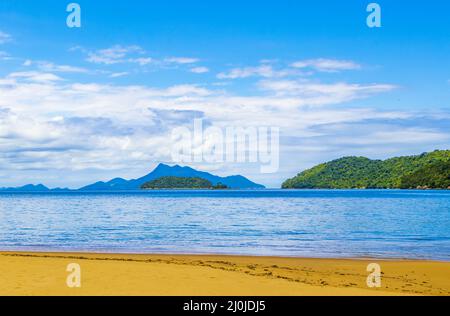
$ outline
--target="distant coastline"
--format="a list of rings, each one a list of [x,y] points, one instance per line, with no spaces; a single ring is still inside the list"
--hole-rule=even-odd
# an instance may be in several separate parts
[[[450,190],[450,150],[438,150],[413,156],[396,157],[385,160],[374,160],[364,157],[345,157],[321,164],[303,171],[296,176],[283,182],[280,189],[329,189],[333,190],[346,189],[372,190],[379,189],[415,190]],[[253,182],[241,175],[221,177],[209,173],[196,170],[190,167],[174,166],[159,164],[152,172],[140,178],[128,180],[120,178],[115,178],[107,182],[100,181],[77,189],[59,188],[51,189],[42,184],[35,185],[28,184],[21,187],[5,188],[0,188],[0,192],[68,192],[81,191],[85,192],[116,191],[132,191],[148,189],[183,189],[187,190],[216,189],[238,190],[245,189],[267,189],[263,185]],[[188,183],[183,183],[187,179]]]
[[[20,187],[0,188],[0,192],[74,192],[79,191],[83,192],[104,191],[132,191],[141,190],[143,185],[159,179],[170,177],[187,178],[198,178],[209,182],[212,188],[219,189],[248,189],[264,189],[265,186],[254,182],[241,175],[235,175],[222,177],[188,167],[184,167],[177,165],[171,166],[161,163],[150,173],[140,178],[136,179],[127,180],[120,178],[115,178],[106,182],[100,181],[77,189],[59,188],[51,189],[42,184],[35,185],[29,184]]]

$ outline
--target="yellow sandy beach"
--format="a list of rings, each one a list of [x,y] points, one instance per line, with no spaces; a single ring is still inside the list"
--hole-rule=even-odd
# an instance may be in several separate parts
[[[133,255],[111,254],[59,253],[22,253],[0,252],[0,295],[125,295],[226,296],[323,295],[450,295],[450,262],[359,259],[322,259],[196,255]],[[382,270],[382,288],[368,288],[366,282],[367,275],[366,266],[373,262],[378,263]],[[70,263],[80,264],[81,270],[81,288],[69,288],[65,282],[69,273],[65,270]]]

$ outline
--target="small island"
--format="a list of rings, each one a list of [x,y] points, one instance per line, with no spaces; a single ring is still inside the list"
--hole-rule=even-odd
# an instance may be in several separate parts
[[[146,190],[161,190],[174,189],[178,190],[199,189],[204,189],[221,190],[228,189],[228,187],[222,183],[218,183],[214,185],[208,180],[197,177],[184,177],[166,176],[144,183],[141,187],[141,189]]]

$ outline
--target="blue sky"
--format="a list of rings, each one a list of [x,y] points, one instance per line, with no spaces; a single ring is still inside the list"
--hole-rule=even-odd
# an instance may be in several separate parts
[[[281,129],[280,170],[273,174],[260,174],[257,164],[198,164],[193,166],[219,174],[240,173],[271,187],[278,187],[283,179],[317,163],[347,155],[365,155],[373,159],[449,148],[450,58],[450,4],[446,1],[431,1],[419,5],[411,1],[377,1],[382,9],[382,28],[367,28],[366,23],[368,1],[198,1],[171,1],[165,4],[154,1],[78,1],[82,10],[82,28],[76,29],[66,27],[66,7],[69,1],[22,1],[2,0],[0,8],[0,186],[12,186],[32,182],[42,182],[50,186],[77,186],[118,176],[132,178],[145,174],[159,162],[171,163],[168,138],[176,126],[190,126],[194,117],[202,117],[214,126],[274,126]]]

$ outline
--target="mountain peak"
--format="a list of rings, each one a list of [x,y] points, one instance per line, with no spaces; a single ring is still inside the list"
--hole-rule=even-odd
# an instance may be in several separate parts
[[[139,190],[144,183],[164,177],[196,178],[200,178],[209,181],[213,186],[220,184],[226,185],[229,189],[264,189],[264,186],[253,182],[241,175],[235,175],[224,177],[222,177],[194,169],[188,166],[182,166],[178,165],[170,166],[161,162],[152,172],[140,178],[131,180],[126,180],[122,178],[115,178],[107,182],[99,181],[81,188],[78,190],[83,191],[110,191]],[[16,188],[5,188],[0,190],[15,191],[37,192],[52,191],[65,191],[65,189],[55,189],[51,190],[42,184],[35,185],[29,184],[22,187]]]
[[[159,163],[155,169],[154,170],[154,171],[164,169],[168,169],[173,168],[178,166],[176,166],[172,167],[164,163]]]
[[[162,177],[196,177],[210,181],[213,185],[217,185],[219,183],[226,185],[230,188],[239,189],[264,189],[262,185],[255,183],[244,177],[239,175],[224,177],[217,176],[212,174],[194,169],[190,167],[177,165],[171,166],[161,162],[152,172],[140,178],[128,181],[121,178],[119,182],[115,179],[105,183],[104,182],[100,182],[81,188],[81,190],[97,190],[101,191],[106,190],[139,190],[144,183],[152,181]]]

